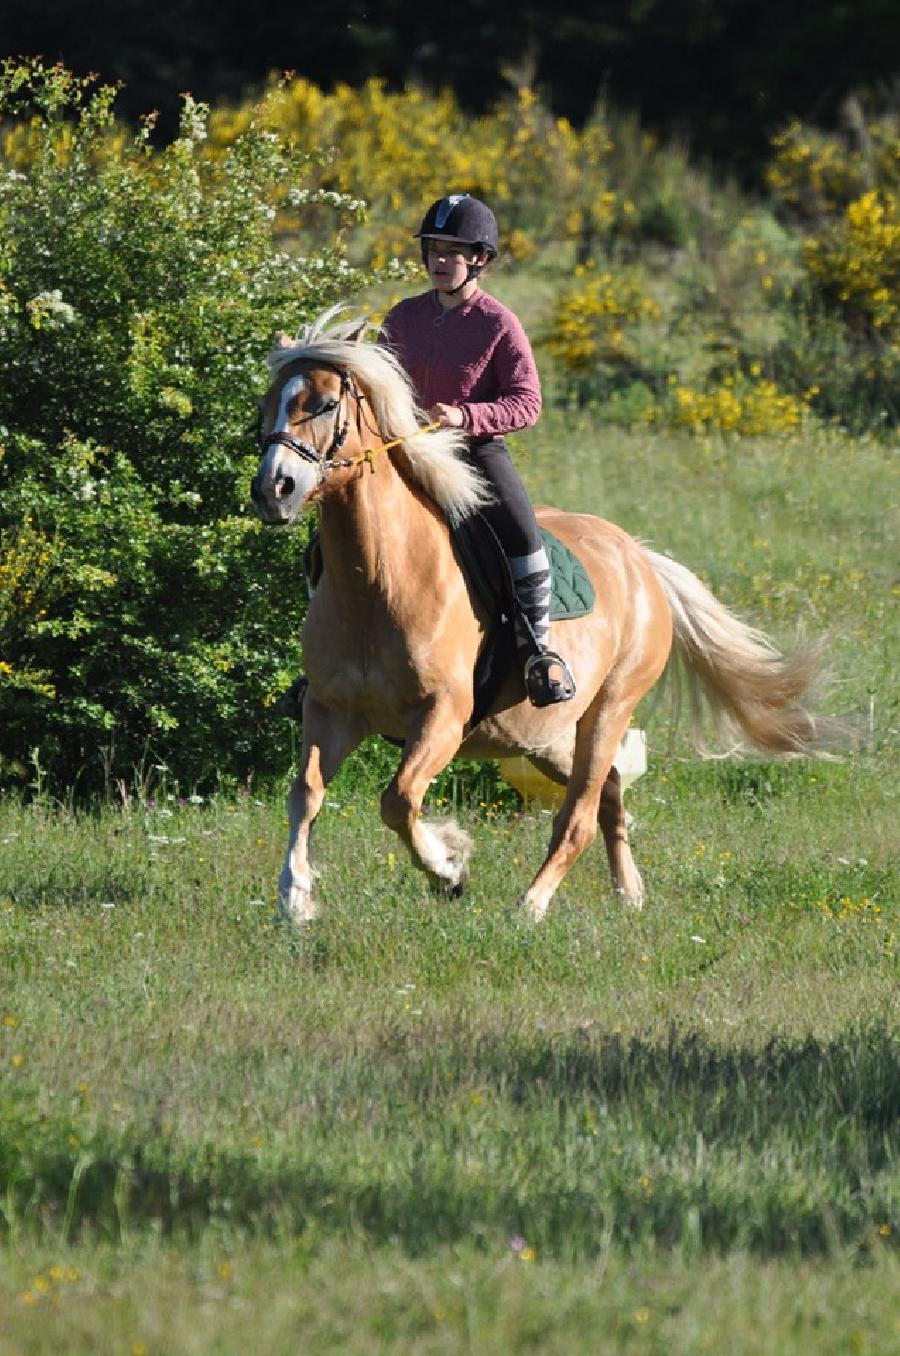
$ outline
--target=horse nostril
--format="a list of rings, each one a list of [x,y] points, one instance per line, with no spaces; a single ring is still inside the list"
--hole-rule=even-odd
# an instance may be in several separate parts
[[[260,500],[260,489],[258,479],[254,478],[251,482],[250,489],[250,495],[251,499],[255,504]]]
[[[281,495],[284,497],[289,497],[294,493],[295,487],[295,482],[293,478],[289,476],[285,476],[282,480],[280,486]]]

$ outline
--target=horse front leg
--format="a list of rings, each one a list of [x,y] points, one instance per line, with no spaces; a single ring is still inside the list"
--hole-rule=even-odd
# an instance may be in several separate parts
[[[429,782],[449,763],[461,744],[464,731],[464,719],[448,699],[435,699],[425,710],[408,738],[396,774],[381,797],[381,813],[384,824],[394,830],[405,844],[414,862],[434,880],[457,895],[462,892],[468,880],[469,861],[474,847],[471,837],[452,819],[422,822],[421,807]]]
[[[360,741],[361,732],[320,705],[308,693],[304,702],[304,740],[300,771],[294,780],[288,795],[289,834],[285,858],[279,879],[279,897],[282,915],[296,927],[303,927],[315,917],[318,908],[312,894],[313,874],[309,858],[309,841],[312,825],[322,806],[327,785],[336,773],[344,760]]]

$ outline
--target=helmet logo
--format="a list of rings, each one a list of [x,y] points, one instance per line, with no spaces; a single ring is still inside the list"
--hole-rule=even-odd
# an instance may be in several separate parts
[[[467,192],[448,196],[439,203],[436,210],[435,219],[435,228],[439,230],[443,229],[449,217],[456,206],[462,201],[470,196]]]

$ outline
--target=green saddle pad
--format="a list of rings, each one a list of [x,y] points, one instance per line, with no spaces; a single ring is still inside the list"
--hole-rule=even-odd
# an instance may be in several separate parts
[[[569,619],[585,615],[591,611],[595,602],[595,590],[582,564],[566,545],[548,531],[541,528],[540,533],[550,563],[552,587],[551,592],[550,616],[552,620]]]

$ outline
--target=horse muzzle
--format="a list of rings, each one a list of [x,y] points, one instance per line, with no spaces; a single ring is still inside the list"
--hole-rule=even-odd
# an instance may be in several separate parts
[[[262,521],[270,525],[288,524],[298,516],[306,494],[300,491],[293,476],[285,475],[266,482],[258,475],[252,482],[250,490],[251,498],[257,513]]]
[[[272,525],[285,525],[294,521],[302,510],[305,500],[318,483],[318,463],[303,460],[290,453],[285,454],[274,448],[263,459],[250,487],[250,496],[257,513],[263,522]]]

